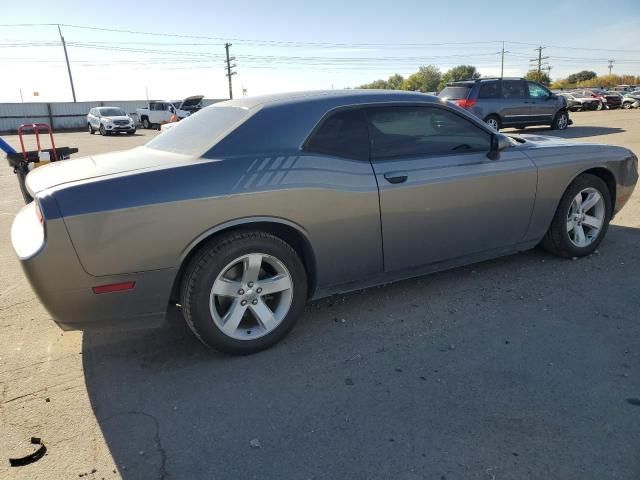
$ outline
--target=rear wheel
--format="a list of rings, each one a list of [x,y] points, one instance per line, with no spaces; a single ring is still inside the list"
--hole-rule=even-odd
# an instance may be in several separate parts
[[[488,115],[484,120],[486,124],[496,131],[500,131],[499,130],[501,126],[499,117],[495,115]]]
[[[253,353],[272,346],[286,336],[302,313],[307,297],[307,280],[303,263],[294,249],[280,238],[261,231],[244,231],[227,234],[203,247],[190,262],[183,279],[181,293],[183,313],[187,323],[195,334],[205,345],[229,354],[241,355]]]
[[[606,233],[611,216],[612,204],[609,190],[605,182],[599,177],[589,174],[582,174],[571,183],[565,192],[559,204],[551,224],[542,242],[542,246],[550,252],[563,257],[581,257],[592,253],[598,246]]]
[[[567,112],[563,110],[557,113],[552,123],[551,128],[555,130],[563,130],[567,128],[569,123],[569,116]]]
[[[632,107],[632,102],[624,102],[622,105],[623,109],[631,109]]]

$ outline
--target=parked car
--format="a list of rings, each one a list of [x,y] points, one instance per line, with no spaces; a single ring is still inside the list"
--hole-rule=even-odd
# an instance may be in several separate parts
[[[572,123],[569,116],[566,98],[554,94],[541,84],[521,78],[485,78],[474,80],[451,82],[440,92],[439,97],[451,101],[480,118],[495,130],[506,127],[524,128],[533,125],[548,125],[555,129],[564,129]]]
[[[599,111],[603,108],[612,109],[616,109],[622,107],[622,97],[618,93],[614,92],[608,92],[604,90],[600,89],[592,88],[586,89],[577,89],[572,91],[571,93],[575,93],[574,92],[583,97],[597,98],[602,104],[601,108],[598,108]]]
[[[611,91],[606,94],[614,94],[620,96],[620,107],[624,109],[628,109],[637,108],[639,102],[634,97],[628,96],[624,93],[618,92],[611,92]]]
[[[569,110],[574,112],[579,111],[596,110],[599,103],[600,103],[598,99],[593,98],[589,97],[580,97],[568,92],[560,92],[556,94],[562,96],[567,99],[567,105]]]
[[[63,329],[113,328],[155,324],[163,319],[170,303],[180,305],[187,323],[203,343],[230,354],[245,354],[267,348],[283,338],[301,315],[306,301],[530,249],[541,243],[550,252],[568,258],[590,255],[602,241],[612,216],[626,204],[637,181],[638,158],[627,148],[580,143],[535,135],[510,137],[497,132],[468,111],[434,97],[414,92],[346,90],[275,95],[238,99],[215,104],[176,124],[143,147],[40,167],[27,175],[26,184],[34,199],[17,214],[12,227],[12,243],[26,275],[44,306]]]
[[[113,107],[108,106],[104,107],[99,107],[91,108],[87,116],[88,133],[93,134],[98,131],[102,136],[120,133],[126,133],[131,135],[136,132],[136,126],[134,120],[119,107]]]
[[[168,101],[170,100],[160,101],[154,100],[149,102],[148,106],[144,108],[138,108],[137,113],[143,128],[147,129],[156,127],[169,122],[172,116],[176,116],[177,120],[181,120],[198,111],[202,106],[202,95],[188,97],[181,101]]]
[[[634,92],[629,92],[624,94],[623,99],[623,108],[627,109],[632,108],[640,108],[640,91],[636,91]]]

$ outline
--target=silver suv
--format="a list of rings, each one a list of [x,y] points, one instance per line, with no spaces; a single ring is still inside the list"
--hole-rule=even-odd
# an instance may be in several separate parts
[[[541,84],[521,78],[485,78],[474,80],[451,82],[440,92],[439,97],[448,100],[469,111],[480,118],[496,130],[506,127],[513,127],[521,129],[534,125],[548,125],[553,129],[558,129],[562,130],[572,123],[569,117],[566,99],[553,93]]]
[[[133,135],[136,131],[136,125],[133,119],[119,107],[106,106],[91,108],[87,116],[88,133],[93,134],[97,131],[102,135],[107,135],[116,134],[121,132]]]

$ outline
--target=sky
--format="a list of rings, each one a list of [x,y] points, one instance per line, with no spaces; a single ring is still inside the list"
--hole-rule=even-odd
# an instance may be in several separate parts
[[[78,101],[153,99],[178,99],[199,93],[209,98],[228,98],[228,87],[224,59],[226,42],[233,44],[230,49],[236,65],[233,86],[235,97],[287,91],[353,87],[397,73],[407,76],[423,65],[434,64],[444,71],[458,64],[474,64],[484,76],[500,75],[500,52],[505,41],[505,76],[523,76],[529,68],[529,60],[537,55],[533,48],[541,44],[554,79],[585,69],[607,74],[608,59],[614,59],[613,73],[640,75],[640,12],[638,0],[619,0],[613,10],[600,1],[538,0],[534,2],[458,0],[454,2],[405,0],[401,2],[352,1],[214,1],[138,0],[108,5],[76,0],[13,2],[3,0],[0,6],[0,60],[3,66],[0,78],[0,102],[67,101],[73,99],[57,26],[37,24],[62,24]]]

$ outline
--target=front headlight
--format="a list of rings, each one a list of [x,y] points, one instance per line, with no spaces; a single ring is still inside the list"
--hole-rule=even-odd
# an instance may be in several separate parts
[[[102,118],[102,122],[107,124],[112,123],[112,119],[108,118]]]

